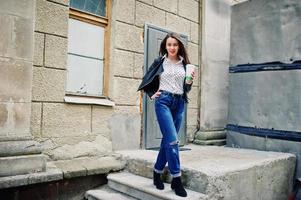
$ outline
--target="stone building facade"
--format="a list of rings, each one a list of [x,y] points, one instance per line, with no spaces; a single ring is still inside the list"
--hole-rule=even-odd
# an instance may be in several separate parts
[[[177,32],[188,36],[188,52],[192,63],[199,66],[200,54],[199,48],[200,40],[200,20],[201,6],[198,0],[173,1],[169,0],[119,0],[107,1],[107,5],[110,10],[108,18],[109,28],[109,44],[107,49],[109,57],[108,62],[108,71],[105,75],[108,80],[106,97],[89,97],[66,94],[66,84],[68,72],[68,22],[70,15],[69,0],[35,0],[7,3],[7,7],[11,9],[18,4],[32,14],[31,19],[33,23],[28,26],[23,23],[23,27],[30,30],[23,36],[21,41],[14,41],[23,48],[29,49],[33,48],[33,52],[28,51],[28,68],[32,67],[32,71],[28,75],[28,85],[24,84],[21,86],[26,87],[28,98],[26,111],[28,115],[24,118],[28,130],[34,141],[38,141],[42,148],[42,152],[51,160],[62,160],[85,156],[102,155],[109,154],[112,150],[127,149],[138,149],[143,147],[141,142],[143,138],[142,127],[142,112],[141,108],[142,100],[137,89],[143,75],[144,52],[143,35],[145,22],[168,30]],[[199,79],[197,78],[189,95],[192,102],[188,103],[187,116],[187,141],[192,141],[197,128],[198,120],[198,113]],[[6,118],[1,111],[1,120],[5,122]],[[19,84],[20,79],[16,79],[12,84]],[[19,110],[15,112],[26,112]]]

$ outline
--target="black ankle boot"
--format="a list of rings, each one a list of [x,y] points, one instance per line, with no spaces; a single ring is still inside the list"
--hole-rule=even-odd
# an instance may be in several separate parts
[[[175,194],[182,197],[186,197],[187,195],[187,193],[183,186],[182,182],[180,177],[176,177],[172,179],[171,186],[172,189],[175,190]]]
[[[164,185],[162,180],[161,179],[161,175],[160,173],[156,173],[154,170],[153,175],[153,184],[155,185],[157,189],[162,190],[164,189]]]

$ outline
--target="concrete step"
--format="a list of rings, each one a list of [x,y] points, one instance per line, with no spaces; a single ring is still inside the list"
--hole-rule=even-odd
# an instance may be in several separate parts
[[[102,187],[87,191],[85,194],[85,198],[88,200],[136,200],[138,199],[129,196],[125,194],[119,192],[108,187],[110,186],[106,185],[104,186],[102,186]]]
[[[46,169],[46,158],[44,155],[40,154],[35,154],[31,155],[14,156],[4,157],[0,157],[0,177],[5,177],[18,175],[29,174],[37,172],[44,172]]]
[[[185,198],[177,196],[171,189],[169,184],[165,183],[165,190],[157,190],[153,184],[152,179],[147,178],[140,176],[135,175],[127,172],[122,172],[118,173],[112,173],[108,175],[108,185],[113,189],[129,195],[138,199],[145,200],[179,200],[183,199],[188,200],[204,200],[208,198],[203,194],[188,190],[187,191],[188,196]]]
[[[202,140],[196,139],[192,142],[195,144],[200,145],[209,145],[222,146],[226,144],[226,139],[222,139],[206,140]]]
[[[226,147],[210,146],[203,146],[191,144],[184,147],[192,150],[180,152],[181,167],[182,173],[182,179],[185,187],[194,191],[208,195],[210,200],[222,199],[225,200],[234,200],[238,199],[251,200],[257,199],[276,200],[280,200],[287,199],[287,195],[291,191],[292,187],[296,158],[293,154],[242,149]],[[154,164],[158,151],[150,150],[131,150],[126,151],[118,151],[127,163],[126,170],[134,174],[145,177],[152,178]],[[170,181],[170,177],[165,169],[165,181]]]

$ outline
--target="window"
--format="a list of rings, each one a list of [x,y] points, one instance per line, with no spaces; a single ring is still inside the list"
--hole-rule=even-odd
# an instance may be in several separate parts
[[[108,17],[110,13],[110,0],[70,0],[70,7],[68,35],[68,49],[67,72],[67,76],[66,93],[71,95],[92,96],[108,96],[108,69],[109,31],[109,21]]]

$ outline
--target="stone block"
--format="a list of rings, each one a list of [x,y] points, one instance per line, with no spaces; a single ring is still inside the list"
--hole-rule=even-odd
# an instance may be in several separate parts
[[[115,8],[113,12],[115,15],[116,20],[122,21],[127,23],[134,24],[135,12],[135,0],[126,0],[128,1],[120,0],[116,0],[118,1],[114,1],[114,5],[115,4],[113,8]]]
[[[1,41],[0,50],[0,56],[15,58],[24,59],[24,60],[32,62],[33,52],[33,19],[27,19],[15,16],[1,15],[0,18],[1,27],[0,30],[1,34],[0,37],[3,38],[3,44]]]
[[[140,107],[138,106],[116,106],[114,107],[115,109],[115,113],[120,113],[129,114],[133,115],[131,114],[139,114],[140,112]]]
[[[190,36],[190,21],[174,14],[168,13],[166,13],[166,27],[172,31],[182,34],[187,35],[189,40]]]
[[[31,154],[37,154],[41,153],[41,147],[38,142],[31,140],[26,140],[24,141],[4,141],[0,142],[0,155],[1,157],[10,156],[24,155]]]
[[[136,105],[139,105],[139,99],[140,93],[136,91],[140,83],[140,80],[124,78],[119,77],[115,77],[114,80],[114,100],[116,104]]]
[[[1,189],[21,186],[25,186],[30,184],[41,183],[49,182],[63,179],[63,175],[62,171],[55,167],[49,165],[51,164],[47,162],[46,167],[46,171],[44,172],[38,172],[30,174],[19,175],[13,176],[4,177],[0,177],[0,187]]]
[[[101,135],[97,135],[94,140],[90,141],[85,141],[86,139],[83,135],[80,142],[72,144],[65,144],[67,143],[71,143],[68,141],[68,137],[62,138],[60,138],[52,139],[56,141],[59,139],[61,144],[55,148],[50,149],[44,152],[46,154],[53,160],[63,160],[72,159],[80,157],[101,156],[107,155],[111,153],[112,151],[112,142],[107,138]],[[69,140],[73,140],[73,135],[72,138],[69,135]],[[81,137],[77,137],[78,139]]]
[[[115,41],[115,47],[117,48],[134,51],[135,52],[143,53],[144,49],[143,51],[144,46],[143,45],[142,36],[143,30],[134,26],[118,22],[116,22],[115,27],[114,35]]]
[[[20,156],[4,157],[0,157],[0,167],[1,165],[0,173],[0,177],[6,176],[10,176],[29,173],[40,172],[45,171],[46,167],[46,161],[44,156],[42,155],[26,155],[24,156]]]
[[[34,65],[43,66],[44,64],[44,40],[45,36],[44,34],[35,32],[34,35],[34,56],[33,63]]]
[[[201,31],[199,29],[199,24],[194,22],[190,22],[190,41],[194,43],[199,44],[199,38],[201,34]]]
[[[31,108],[31,128],[30,126],[31,134],[36,138],[40,138],[41,136],[41,130],[42,112],[42,103],[39,103],[33,102]]]
[[[154,6],[161,9],[165,10],[169,12],[171,12],[175,14],[177,13],[177,11],[178,1],[170,0],[154,0]]]
[[[140,147],[140,141],[141,135],[140,137],[141,129],[141,116],[138,112],[138,114],[118,113],[117,113],[112,116],[112,117],[110,121],[111,137],[112,137],[113,150],[132,149],[139,149]]]
[[[194,126],[192,125],[196,126],[198,123],[198,108],[188,108],[187,111],[187,125],[191,125]]]
[[[134,62],[134,66],[133,77],[136,78],[142,79],[143,75],[144,65],[144,56],[143,54],[139,54],[135,53]]]
[[[256,149],[262,151],[266,151],[267,149],[266,147],[267,139],[263,137],[259,137],[243,134],[238,133],[233,131],[227,131],[226,142],[228,147],[238,148],[251,149]]]
[[[120,50],[116,50],[115,48],[114,54],[113,65],[114,71],[114,75],[128,77],[133,77],[134,59],[134,53],[126,51]]]
[[[76,105],[56,103],[43,103],[43,114],[42,119],[43,117],[42,128],[42,137],[49,137],[78,136],[88,136],[91,132],[91,105]]]
[[[189,102],[188,104],[189,108],[196,108],[194,109],[198,108],[198,104],[199,92],[199,88],[197,87],[192,86],[192,88],[191,90],[188,94]]]
[[[286,130],[300,132],[301,130],[300,117],[301,110],[300,103],[301,81],[300,83],[301,71],[299,70],[280,70],[276,71],[266,71],[263,73],[239,73],[231,74],[230,77],[229,106],[228,123],[237,124],[244,126],[257,127],[278,130]],[[257,98],[253,98],[255,93]]]
[[[230,47],[229,43],[214,38],[208,37],[207,36],[203,43],[204,46],[203,47],[205,50],[204,54],[204,58],[208,60],[214,61],[227,63],[229,65]]]
[[[153,5],[153,0],[140,0],[140,1],[150,5]]]
[[[126,162],[125,162],[121,160],[117,160],[116,158],[108,156],[104,156],[106,157],[102,157],[94,159],[92,157],[89,162],[85,162],[84,166],[86,167],[87,171],[87,175],[102,174],[106,174],[110,172],[113,172],[122,170],[125,166]]]
[[[88,175],[87,174],[87,170],[83,165],[84,162],[86,162],[86,160],[80,159],[76,159],[76,160],[58,161],[53,162],[53,164],[57,167],[62,170],[64,179],[69,178],[84,176]]]
[[[281,0],[273,1],[264,0],[266,1],[256,1],[248,2],[231,7],[231,65],[234,65],[246,63],[262,63],[276,61],[290,63],[295,60],[300,60],[301,58],[300,47],[301,49],[300,35],[298,28],[300,25],[300,1]],[[250,9],[256,10],[256,13],[250,12]],[[282,22],[281,18],[287,19]],[[276,16],[275,13],[279,13]]]
[[[36,101],[51,101],[62,102],[64,101],[65,91],[65,82],[66,72],[65,70],[61,70],[48,68],[34,67],[33,70],[33,82],[32,95],[32,99]]]
[[[114,109],[110,107],[98,106],[92,106],[92,133],[96,134],[100,134],[103,135],[110,140],[111,140],[110,130],[109,126],[109,122],[114,112]]]
[[[2,137],[8,139],[12,139],[25,136],[31,136],[30,131],[30,119],[31,107],[31,103],[22,103],[8,102],[6,103],[0,103],[0,138]]]
[[[149,23],[158,26],[163,27],[165,24],[165,12],[152,6],[136,1],[136,11],[135,24],[140,27],[143,27],[145,23]]]
[[[8,15],[0,15],[0,21],[1,25],[0,30],[0,36],[1,40],[0,47],[0,55],[3,56],[8,57],[10,53],[11,49],[10,51],[12,40],[12,23],[13,17]],[[10,2],[8,1],[1,1],[1,5],[2,4],[5,2]],[[2,12],[2,9],[1,10]]]
[[[12,35],[12,44],[13,52],[12,56],[15,57],[27,60],[27,61],[32,62],[33,60],[34,38],[33,34],[34,28],[34,23],[32,19],[27,19],[16,17],[15,17],[13,21],[13,27],[12,25],[13,30]]]
[[[96,136],[95,134],[90,134],[92,135],[82,136],[72,136],[74,137],[67,136],[51,138],[52,142],[54,143],[56,147],[58,147],[66,145],[76,145],[81,142],[93,142],[95,140]]]
[[[223,131],[198,131],[195,136],[196,139],[200,140],[204,140],[221,139],[225,139],[226,137],[226,131],[222,130]]]
[[[0,74],[0,102],[11,102],[9,103],[18,102],[18,103],[25,102],[31,102],[31,98],[32,76],[32,64],[29,62],[21,60],[17,60],[8,58],[0,58],[0,69],[1,73]]]
[[[188,50],[187,48],[189,58],[191,63],[198,66],[199,64],[200,53],[199,52],[199,45],[189,42],[188,43]]]
[[[46,35],[45,40],[45,66],[49,67],[65,69],[67,64],[67,42],[68,42],[66,38],[59,37],[50,35]]]
[[[206,66],[203,67],[202,75],[201,94],[202,95],[201,100],[201,107],[206,107],[206,109],[201,109],[201,122],[200,120],[201,126],[207,124],[205,129],[209,127],[213,128],[224,128],[227,123],[228,109],[228,96],[233,97],[233,94],[229,95],[228,92],[228,75],[229,77],[227,63],[221,62],[213,62],[207,59]],[[242,94],[241,92],[236,94]],[[246,116],[250,116],[247,113]]]
[[[98,157],[82,158],[78,158],[71,160],[57,161],[53,162],[54,165],[62,170],[64,175],[64,178],[71,178],[80,176],[84,176],[98,174],[106,174],[112,171],[118,171],[124,168],[125,163],[122,161],[120,161],[113,157]]]
[[[199,2],[197,2],[194,0],[182,0],[180,1],[179,2],[178,11],[179,15],[184,17],[190,20],[198,23],[199,21],[199,15],[200,7]]]
[[[35,1],[33,0],[11,0],[9,1],[0,1],[0,9],[2,14],[5,14],[12,15],[28,19],[33,19],[34,16],[33,15],[35,11],[34,9],[35,7]]]
[[[197,126],[193,125],[194,126],[187,125],[186,128],[186,141],[191,143],[194,139],[195,138],[195,134],[197,131]]]
[[[193,86],[198,86],[201,84],[199,83],[201,74],[200,75],[201,71],[200,73],[201,69],[200,71],[200,66],[196,66],[195,77],[195,78],[193,82]]]
[[[192,142],[195,144],[200,145],[207,145],[218,146],[222,146],[226,145],[226,139],[222,139],[208,140],[202,140],[196,139]]]
[[[61,5],[44,0],[37,0],[36,3],[36,11],[35,30],[41,32],[53,34],[62,36],[67,37],[68,35],[68,26],[69,12],[69,8],[66,6]]]
[[[213,39],[222,41],[226,43],[230,44],[230,39],[231,17],[231,6],[225,1],[206,1],[205,3],[207,10],[206,8],[203,14],[203,15],[206,20],[204,20],[205,33],[204,36],[206,37],[208,36]]]

